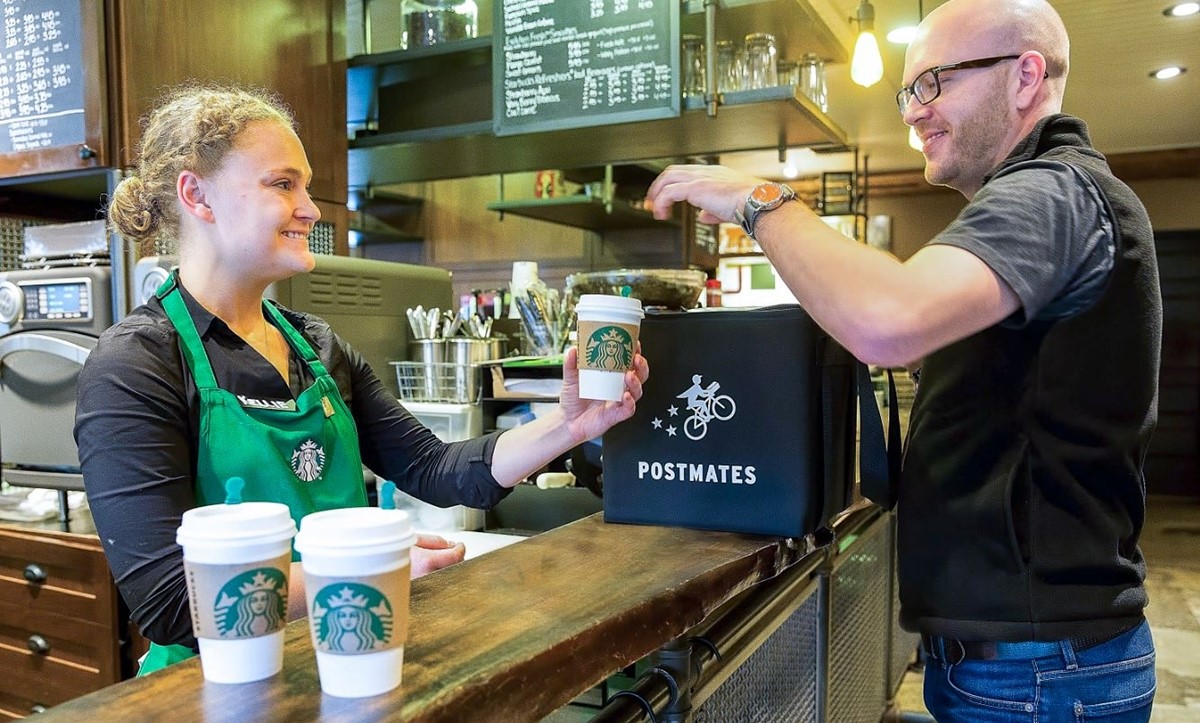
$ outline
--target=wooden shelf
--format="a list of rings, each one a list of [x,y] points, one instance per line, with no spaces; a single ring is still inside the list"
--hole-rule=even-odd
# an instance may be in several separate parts
[[[679,226],[675,221],[659,221],[646,211],[632,207],[624,199],[613,199],[610,212],[601,199],[584,196],[565,196],[543,199],[504,201],[487,204],[489,210],[595,231],[662,226]]]

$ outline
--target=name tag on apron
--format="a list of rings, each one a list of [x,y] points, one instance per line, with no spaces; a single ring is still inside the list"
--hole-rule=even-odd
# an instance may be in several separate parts
[[[268,400],[252,398],[241,395],[236,395],[242,407],[246,408],[285,411],[296,411],[296,404],[294,400]],[[327,406],[326,411],[326,416],[330,416],[329,411]]]

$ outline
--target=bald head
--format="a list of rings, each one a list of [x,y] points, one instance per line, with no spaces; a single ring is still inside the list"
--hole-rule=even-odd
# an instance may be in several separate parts
[[[970,58],[1036,51],[1045,58],[1048,77],[1044,85],[1049,112],[1059,112],[1069,68],[1069,39],[1064,25],[1056,10],[1045,0],[951,0],[930,13],[923,21],[906,57],[906,73],[920,71],[909,66],[915,51],[919,54],[935,50],[945,58],[934,62],[945,63]]]

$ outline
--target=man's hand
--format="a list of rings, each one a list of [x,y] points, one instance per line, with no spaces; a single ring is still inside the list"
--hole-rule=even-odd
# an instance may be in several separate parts
[[[657,219],[669,218],[673,203],[686,202],[700,209],[699,222],[706,223],[735,222],[735,212],[742,208],[751,191],[764,180],[743,174],[721,166],[707,165],[670,165],[658,176],[648,189],[645,204]]]
[[[465,546],[461,543],[452,543],[439,536],[422,534],[418,536],[414,545],[410,550],[411,575],[413,579],[462,561],[465,555]]]

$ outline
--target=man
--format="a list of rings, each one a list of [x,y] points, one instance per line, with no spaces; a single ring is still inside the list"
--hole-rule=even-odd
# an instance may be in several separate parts
[[[1148,719],[1154,691],[1153,646],[1145,620],[1144,562],[1137,543],[1144,516],[1143,461],[1157,413],[1161,304],[1152,233],[1144,207],[1091,146],[1083,121],[1059,113],[1068,71],[1069,39],[1059,16],[1045,0],[951,0],[926,17],[906,55],[900,112],[922,139],[927,181],[959,190],[970,201],[957,220],[904,263],[838,234],[800,203],[792,203],[790,190],[717,167],[672,166],[652,184],[647,202],[661,218],[675,201],[695,204],[708,222],[738,220],[756,238],[810,316],[861,359],[877,365],[922,367],[899,485],[899,562],[902,624],[920,632],[930,660],[925,677],[926,704],[939,720],[1081,720],[1108,714],[1121,721]]]

